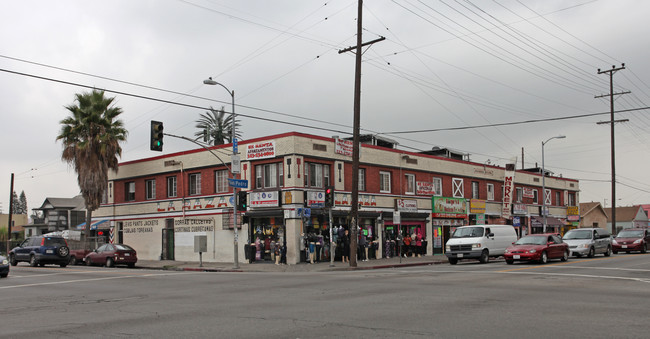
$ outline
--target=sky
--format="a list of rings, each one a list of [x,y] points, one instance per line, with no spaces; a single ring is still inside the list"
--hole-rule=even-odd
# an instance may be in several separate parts
[[[74,104],[75,95],[95,88],[104,90],[124,112],[120,117],[128,131],[120,162],[161,155],[148,149],[150,120],[163,121],[166,133],[192,138],[195,132],[195,121],[212,106],[230,111],[231,96],[225,88],[233,92],[243,140],[294,131],[324,136],[348,137],[352,134],[355,54],[338,52],[356,44],[357,0],[277,0],[39,1],[25,0],[0,2],[0,146],[0,210],[8,213],[11,173],[15,174],[14,191],[26,193],[29,209],[40,207],[47,197],[73,197],[79,193],[76,172],[61,160],[62,144],[55,140],[68,113],[64,106]],[[399,142],[399,149],[417,152],[438,146],[466,153],[471,161],[503,166],[516,156],[518,168],[528,168],[542,165],[542,147],[545,168],[560,176],[580,180],[580,202],[598,201],[611,208],[611,138],[609,120],[609,73],[598,72],[626,66],[612,75],[615,95],[615,123],[616,206],[650,203],[650,185],[646,169],[650,166],[650,50],[647,46],[649,1],[615,0],[425,0],[365,0],[362,19],[363,42],[386,38],[364,49],[362,69],[361,133],[378,134]],[[163,155],[198,147],[184,140],[165,136]],[[202,84],[210,76],[226,88]]]

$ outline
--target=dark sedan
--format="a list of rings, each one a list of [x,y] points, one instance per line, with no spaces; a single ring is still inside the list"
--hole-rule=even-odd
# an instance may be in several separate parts
[[[516,260],[525,261],[537,261],[543,264],[547,263],[549,259],[561,259],[561,261],[567,261],[569,256],[569,248],[568,244],[564,243],[559,235],[555,234],[533,234],[522,237],[511,246],[506,249],[504,256],[507,264],[513,264]]]
[[[9,262],[5,256],[0,255],[0,277],[4,278],[8,276],[10,268],[10,266]]]
[[[88,266],[93,265],[104,265],[108,267],[112,267],[115,265],[126,265],[129,267],[134,267],[137,261],[137,252],[131,247],[124,244],[105,244],[85,256],[84,261]]]

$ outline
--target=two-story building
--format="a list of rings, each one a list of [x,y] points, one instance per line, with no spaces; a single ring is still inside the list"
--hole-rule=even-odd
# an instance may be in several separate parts
[[[476,223],[512,224],[525,232],[538,232],[533,221],[541,215],[541,174],[472,162],[446,154],[439,149],[421,153],[398,150],[391,140],[366,136],[361,145],[359,178],[359,233],[368,239],[370,258],[380,258],[399,254],[395,242],[398,236],[421,235],[424,254],[441,253],[446,240],[455,227]],[[292,132],[239,142],[240,173],[236,178],[247,181],[248,209],[238,213],[239,257],[242,262],[247,258],[270,260],[271,245],[284,244],[289,264],[300,262],[306,241],[317,242],[322,260],[329,258],[330,227],[334,238],[338,238],[338,230],[348,228],[352,186],[352,148],[349,140]],[[142,259],[199,260],[194,248],[195,236],[207,237],[207,252],[203,252],[203,260],[225,262],[233,261],[233,191],[229,185],[232,144],[204,148],[120,163],[119,172],[110,174],[106,202],[93,214],[94,220],[109,220],[114,241],[126,243],[134,247]],[[577,205],[579,188],[578,180],[548,176],[545,181],[547,216],[565,224],[548,227],[558,232],[567,223],[567,205]],[[327,186],[334,187],[335,206],[330,211],[324,208],[324,191]],[[511,199],[504,213],[504,187],[513,180]],[[246,252],[252,246],[263,253]]]

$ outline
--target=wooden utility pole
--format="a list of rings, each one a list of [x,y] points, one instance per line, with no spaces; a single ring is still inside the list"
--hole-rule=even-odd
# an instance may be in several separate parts
[[[616,191],[615,158],[615,129],[614,127],[616,122],[624,122],[629,121],[628,119],[616,120],[614,118],[614,96],[617,95],[628,94],[630,91],[615,93],[613,91],[613,74],[620,70],[625,69],[625,65],[623,62],[619,68],[612,66],[612,69],[602,71],[598,68],[598,74],[602,74],[606,73],[609,74],[610,86],[610,94],[595,96],[595,98],[599,98],[609,96],[610,98],[610,121],[603,122],[599,122],[596,124],[610,124],[611,154],[611,192],[612,208],[611,217],[612,223],[611,230],[612,234],[616,234]]]
[[[14,181],[14,173],[11,173],[10,189],[9,200],[9,206],[8,219],[7,232],[6,249],[7,259],[9,253],[11,249],[10,245],[11,245],[12,220],[13,208],[13,203]]]
[[[357,267],[357,256],[358,216],[358,186],[359,158],[360,108],[361,86],[361,75],[362,47],[386,39],[382,37],[367,43],[362,43],[362,16],[363,0],[358,0],[358,7],[357,30],[357,42],[356,46],[341,50],[339,50],[339,54],[352,50],[356,50],[355,69],[354,108],[353,129],[352,180],[350,223],[349,222],[350,246],[349,261],[351,267]]]

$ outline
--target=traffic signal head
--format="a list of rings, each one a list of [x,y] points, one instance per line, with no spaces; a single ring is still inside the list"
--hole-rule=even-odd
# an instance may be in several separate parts
[[[333,207],[335,206],[334,195],[334,190],[333,186],[327,186],[325,190],[325,207]]]
[[[247,201],[247,192],[243,191],[239,191],[237,197],[237,209],[242,211],[246,211],[248,206]]]
[[[158,121],[151,121],[150,146],[150,150],[157,151],[163,151],[163,123]]]

